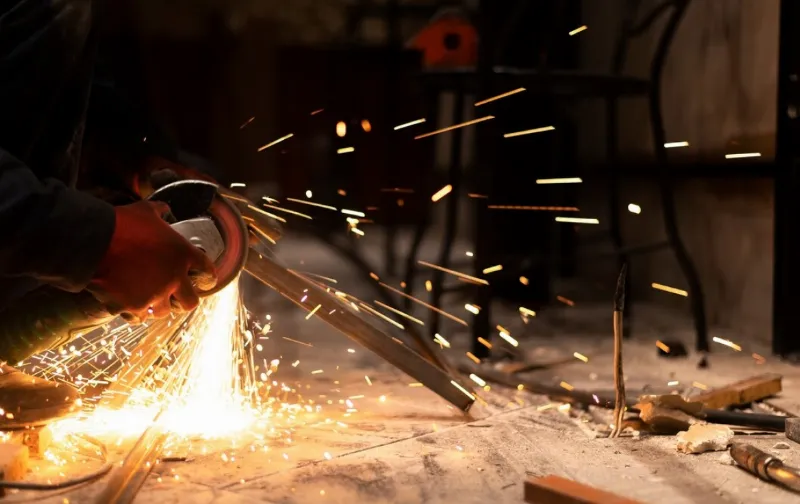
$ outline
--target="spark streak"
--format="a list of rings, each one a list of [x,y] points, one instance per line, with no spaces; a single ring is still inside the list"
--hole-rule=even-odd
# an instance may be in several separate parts
[[[417,140],[439,134],[451,131],[457,129],[487,121],[496,118],[493,116],[486,116],[484,117],[468,121],[447,127],[417,136],[414,138]]]

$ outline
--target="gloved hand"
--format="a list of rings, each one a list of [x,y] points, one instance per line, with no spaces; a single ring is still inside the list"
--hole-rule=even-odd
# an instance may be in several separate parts
[[[215,277],[215,265],[202,251],[192,245],[166,223],[162,218],[170,212],[167,204],[159,202],[142,201],[133,204],[116,207],[116,227],[109,247],[87,289],[113,312],[127,314],[135,321],[146,320],[151,315],[156,318],[166,317],[173,309],[172,297],[180,308],[187,311],[195,308],[200,301],[190,278],[190,270]]]

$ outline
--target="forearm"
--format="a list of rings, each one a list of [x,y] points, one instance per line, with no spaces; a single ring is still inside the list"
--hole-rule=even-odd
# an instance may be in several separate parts
[[[73,291],[83,290],[91,279],[98,264],[105,254],[114,231],[115,219],[114,208],[107,203],[68,187],[56,180],[40,180],[22,163],[0,149],[0,251],[0,276],[28,276],[63,289]]]

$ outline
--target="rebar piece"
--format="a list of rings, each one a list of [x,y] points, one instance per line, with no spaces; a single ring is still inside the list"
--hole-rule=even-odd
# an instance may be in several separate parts
[[[613,322],[614,340],[614,371],[615,405],[613,413],[614,424],[609,437],[615,438],[620,435],[624,427],[623,425],[626,406],[623,366],[623,316],[625,300],[625,286],[627,270],[627,262],[622,267],[619,275],[615,292],[614,303]]]

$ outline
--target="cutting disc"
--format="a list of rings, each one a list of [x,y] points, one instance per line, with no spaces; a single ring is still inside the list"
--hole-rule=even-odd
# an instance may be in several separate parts
[[[179,222],[201,217],[210,217],[214,222],[224,242],[224,251],[215,261],[217,273],[217,283],[212,289],[198,291],[200,295],[206,296],[219,291],[235,280],[243,269],[246,261],[249,244],[249,235],[247,226],[236,207],[218,193],[218,186],[207,182],[194,180],[182,180],[165,185],[154,192],[148,199],[152,201],[161,201],[169,204],[173,218]]]
[[[217,273],[217,284],[213,289],[201,292],[202,295],[208,295],[219,291],[237,278],[243,269],[246,261],[249,245],[249,233],[245,223],[236,207],[221,196],[217,195],[206,212],[215,222],[223,239],[225,246],[224,252],[215,262]]]

